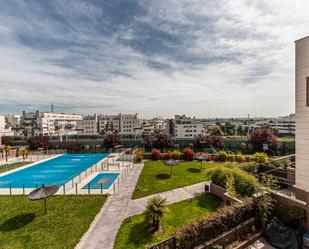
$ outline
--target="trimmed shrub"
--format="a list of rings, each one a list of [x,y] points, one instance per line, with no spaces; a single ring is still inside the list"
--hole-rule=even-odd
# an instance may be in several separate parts
[[[253,161],[251,162],[247,162],[243,163],[240,165],[240,169],[241,169],[247,172],[254,172],[258,170],[259,164]]]
[[[172,153],[172,157],[175,161],[176,160],[180,159],[181,155],[181,152],[178,150],[174,150]]]
[[[193,161],[195,156],[195,153],[194,152],[191,148],[187,147],[183,150],[183,159],[186,161]]]
[[[227,152],[223,151],[220,151],[217,156],[217,160],[221,162],[226,162],[228,157],[228,156]]]
[[[234,178],[235,190],[238,195],[243,196],[252,196],[256,191],[259,185],[258,182],[257,178],[239,169],[223,167],[219,167],[219,168],[212,169],[207,172],[208,177],[209,176],[213,183],[225,188],[227,183],[228,177],[232,177]]]
[[[251,198],[243,203],[238,203],[222,208],[217,212],[210,216],[201,218],[194,222],[186,225],[176,231],[175,235],[177,243],[177,248],[182,249],[194,248],[195,247],[218,236],[240,224],[250,218],[255,216],[256,212],[255,203]]]
[[[235,161],[239,163],[242,163],[246,161],[246,157],[240,152],[239,152],[237,153],[236,153],[235,157]]]
[[[268,164],[269,162],[269,158],[267,154],[263,152],[256,152],[250,159],[250,161],[253,161],[259,163]]]
[[[156,161],[160,159],[160,154],[161,154],[160,150],[156,149],[153,149],[151,155],[152,160]]]
[[[163,160],[167,160],[172,159],[172,153],[170,150],[164,153],[161,153],[160,157],[162,161]]]
[[[134,151],[133,154],[135,155],[134,157],[134,161],[135,163],[139,163],[143,160],[144,154],[143,156],[143,151],[142,149],[138,149]]]
[[[281,160],[275,161],[273,164],[274,166],[279,168],[286,169],[288,166],[289,168],[289,166],[291,162],[289,159],[283,159]]]

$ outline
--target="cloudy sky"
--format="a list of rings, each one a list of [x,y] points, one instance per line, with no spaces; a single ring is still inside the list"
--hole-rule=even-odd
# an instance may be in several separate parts
[[[55,104],[55,111],[73,113],[96,113],[137,112],[146,117],[155,116],[172,117],[175,113],[193,115],[200,117],[216,117],[245,116],[249,113],[253,116],[274,116],[287,114],[294,111],[294,41],[309,34],[309,0],[129,0],[95,0],[91,1],[81,0],[0,1],[0,113],[18,113],[22,110],[48,110],[51,103]]]

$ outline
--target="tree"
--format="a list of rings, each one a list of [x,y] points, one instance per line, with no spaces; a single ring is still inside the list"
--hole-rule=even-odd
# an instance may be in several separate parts
[[[199,148],[205,148],[213,146],[217,148],[223,148],[224,144],[223,139],[221,136],[210,135],[212,136],[202,135],[200,135],[196,137],[196,143]]]
[[[1,139],[3,145],[11,146],[9,145],[11,145],[12,137],[8,136],[2,136]]]
[[[160,223],[161,219],[165,214],[168,210],[167,205],[167,200],[159,196],[154,196],[147,202],[145,214],[147,219],[151,222],[151,231],[154,232],[158,231],[160,228]]]
[[[187,147],[183,150],[183,159],[186,161],[193,161],[195,156],[195,153],[194,152],[191,148]]]
[[[170,136],[164,133],[160,133],[158,134],[146,136],[144,139],[144,142],[147,148],[150,149],[154,148],[158,149],[169,148],[173,147],[173,142]]]
[[[48,149],[51,144],[51,140],[50,136],[46,135],[43,135],[42,134],[35,136],[31,137],[27,140],[27,144],[28,144],[31,150],[37,150],[39,148]]]
[[[110,134],[106,134],[104,138],[103,145],[106,149],[107,150],[111,149],[112,148],[113,148],[118,145],[122,145],[123,144],[121,136],[117,133],[108,133]]]
[[[8,154],[10,153],[11,149],[11,147],[6,145],[5,144],[4,150],[5,154],[6,162],[8,162]]]
[[[24,161],[26,157],[27,159],[29,152],[26,148],[22,148],[20,151],[20,155],[22,155],[23,159]]]
[[[256,151],[263,151],[263,148],[264,144],[267,144],[269,149],[276,150],[280,143],[277,138],[273,133],[273,132],[268,129],[261,128],[257,128],[259,129],[255,129],[250,135],[250,137],[249,139],[253,146]]]
[[[80,142],[72,141],[65,141],[61,143],[59,147],[62,149],[64,149],[70,152],[78,153],[81,152],[82,148],[82,144]]]

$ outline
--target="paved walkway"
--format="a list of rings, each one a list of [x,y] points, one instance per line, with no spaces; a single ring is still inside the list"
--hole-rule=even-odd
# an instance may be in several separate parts
[[[126,216],[127,217],[143,213],[145,210],[145,206],[150,198],[156,195],[160,195],[161,197],[166,198],[169,204],[177,202],[188,199],[205,192],[205,184],[209,184],[208,180],[207,182],[204,182],[196,184],[181,188],[179,188],[164,192],[137,199],[133,200],[130,201],[127,209]]]
[[[82,238],[80,242],[76,247],[76,249],[112,249],[114,244],[115,239],[118,231],[123,220],[126,216],[126,211],[136,185],[138,179],[141,172],[143,168],[143,164],[135,164],[131,170],[129,175],[122,185],[121,185],[116,194],[109,197],[101,210],[98,214],[93,222],[90,227],[88,231]]]

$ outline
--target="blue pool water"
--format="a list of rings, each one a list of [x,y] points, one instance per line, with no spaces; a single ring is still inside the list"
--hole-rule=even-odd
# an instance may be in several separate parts
[[[24,188],[35,188],[36,186],[47,185],[51,184],[61,186],[75,177],[96,163],[108,156],[108,154],[66,154],[50,160],[49,160],[15,172],[13,172],[7,175],[0,177],[0,188],[9,188],[10,184],[12,188],[22,188],[24,183]]]
[[[87,184],[82,188],[85,189],[89,189],[87,188],[94,189],[101,189],[101,183],[102,185],[102,189],[108,189],[118,177],[121,174],[117,173],[100,173],[95,177]]]

